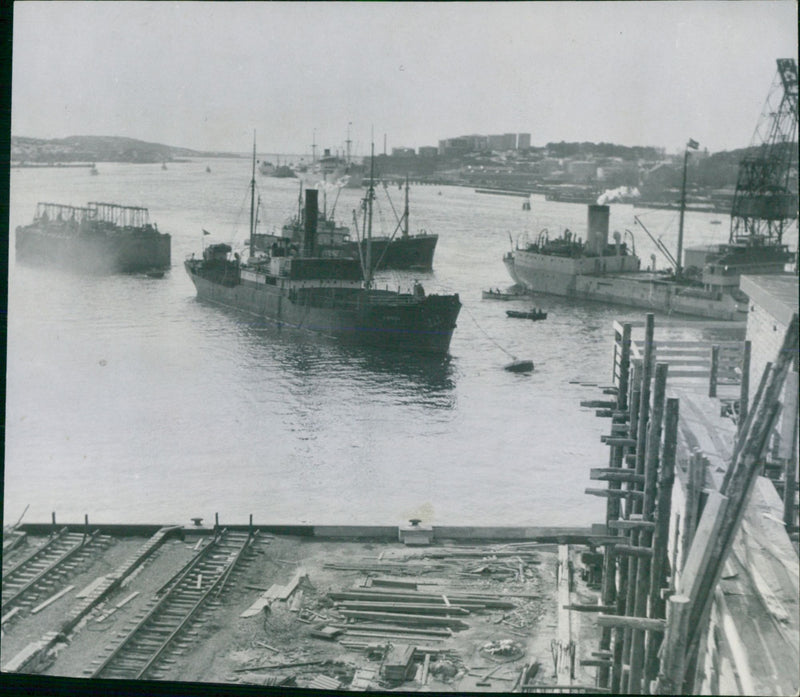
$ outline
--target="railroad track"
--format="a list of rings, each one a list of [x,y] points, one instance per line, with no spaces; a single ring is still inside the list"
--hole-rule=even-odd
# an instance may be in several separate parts
[[[254,537],[245,532],[230,532],[222,530],[158,591],[148,607],[132,621],[131,625],[118,635],[119,642],[109,649],[108,655],[95,667],[86,669],[83,673],[90,677],[122,679],[160,678],[158,667],[173,661],[169,654],[181,652],[183,641],[191,636],[190,626],[196,621],[201,610],[209,607],[219,596],[232,572],[252,542]]]
[[[45,543],[20,560],[4,565],[2,576],[2,608],[4,613],[15,606],[20,607],[30,606],[46,592],[50,591],[72,573],[90,555],[108,545],[112,537],[91,533],[70,532],[65,528],[55,534]]]

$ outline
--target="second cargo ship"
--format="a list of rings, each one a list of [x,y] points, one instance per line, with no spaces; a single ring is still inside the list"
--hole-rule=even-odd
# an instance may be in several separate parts
[[[413,291],[405,293],[373,288],[371,280],[372,261],[369,235],[374,188],[371,181],[363,207],[368,217],[366,259],[334,258],[321,256],[317,226],[319,215],[317,189],[307,189],[302,246],[285,237],[274,238],[268,252],[257,254],[254,245],[254,171],[251,187],[250,255],[246,261],[238,257],[227,244],[212,244],[204,250],[202,259],[189,258],[185,262],[185,267],[196,288],[199,298],[253,313],[285,326],[300,328],[333,335],[345,341],[397,351],[445,355],[448,351],[461,305],[458,294],[427,295],[420,284],[415,284]]]

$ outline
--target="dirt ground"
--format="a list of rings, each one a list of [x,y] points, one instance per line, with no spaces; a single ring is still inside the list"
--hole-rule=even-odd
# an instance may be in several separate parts
[[[400,543],[329,540],[262,534],[229,580],[217,603],[203,611],[154,676],[160,680],[249,685],[289,685],[348,689],[355,675],[370,677],[370,690],[457,691],[507,692],[518,686],[523,668],[534,666],[532,683],[556,685],[551,642],[557,637],[559,616],[556,600],[557,545],[525,543],[468,545],[437,543],[429,547],[408,547]],[[415,582],[420,593],[492,595],[514,603],[513,608],[478,608],[461,617],[467,628],[448,630],[425,624],[418,638],[401,639],[399,634],[388,639],[393,645],[407,644],[417,648],[405,680],[392,679],[382,671],[387,641],[373,622],[349,623],[328,593],[369,587],[380,580]],[[199,538],[188,533],[185,538],[166,541],[121,588],[75,630],[42,672],[48,675],[86,677],[105,655],[105,649],[143,613],[155,592],[194,555]],[[62,583],[75,589],[38,614],[24,613],[4,628],[2,644],[3,663],[56,626],[78,601],[74,595],[97,577],[110,571],[144,544],[145,539],[119,538]],[[573,612],[569,614],[576,650],[574,685],[594,685],[594,668],[581,668],[580,661],[597,649],[599,634],[589,615]],[[285,585],[299,573],[304,575],[289,598],[273,600],[267,608],[248,618],[239,616],[274,584]],[[587,587],[580,574],[580,548],[573,547],[570,554],[575,569],[572,603],[597,603],[597,591]],[[323,626],[342,633],[333,639],[313,636]],[[125,605],[103,619],[105,611],[136,593]],[[427,671],[423,666],[426,652],[430,655]],[[403,589],[382,587],[386,590],[409,592]]]

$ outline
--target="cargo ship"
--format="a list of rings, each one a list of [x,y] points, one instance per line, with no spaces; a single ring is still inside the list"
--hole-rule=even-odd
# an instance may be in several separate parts
[[[372,270],[397,270],[432,271],[438,235],[421,230],[416,234],[409,234],[409,189],[406,181],[404,212],[392,236],[370,236]],[[318,251],[321,256],[335,258],[366,259],[367,239],[358,240],[352,239],[350,227],[336,224],[334,219],[335,203],[329,215],[325,206],[319,211],[316,230]],[[282,227],[282,235],[300,247],[305,231],[304,211],[301,204],[302,184],[297,214]],[[255,248],[267,252],[276,241],[275,235],[255,233]],[[398,229],[401,234],[397,236]]]
[[[39,202],[33,224],[17,227],[15,237],[16,257],[18,261],[59,266],[85,272],[102,273],[127,272],[145,272],[168,268],[171,262],[171,239],[169,234],[159,232],[156,224],[150,224],[148,208],[125,206],[111,203],[91,202],[85,207]]]
[[[546,231],[542,231],[536,241],[508,252],[503,260],[512,279],[532,292],[648,309],[663,312],[730,321],[745,320],[748,300],[738,290],[738,276],[726,268],[724,252],[708,249],[701,259],[699,250],[692,258],[703,267],[701,279],[641,269],[641,261],[615,231],[613,243],[609,243],[609,206],[594,204],[588,206],[587,237],[585,241],[568,230],[556,239],[550,239]],[[741,273],[751,255],[746,252],[740,254],[737,272]],[[687,249],[687,259],[696,251]]]
[[[255,247],[255,155],[251,185],[251,208],[249,258],[243,261],[227,244],[215,244],[204,248],[202,259],[188,258],[184,266],[195,286],[198,298],[255,314],[283,326],[305,329],[335,336],[343,341],[391,350],[441,355],[447,354],[461,305],[458,294],[428,296],[418,282],[410,293],[373,288],[370,239],[374,190],[372,178],[363,204],[367,242],[365,260],[322,256],[318,236],[318,190],[306,189],[302,246],[287,237],[273,237],[268,251],[258,252]]]

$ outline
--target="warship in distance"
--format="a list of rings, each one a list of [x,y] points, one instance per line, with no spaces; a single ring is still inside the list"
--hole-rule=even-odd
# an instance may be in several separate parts
[[[317,234],[318,210],[317,190],[307,189],[302,246],[295,244],[288,237],[276,238],[267,253],[257,253],[254,247],[255,221],[255,153],[254,149],[251,206],[249,258],[242,261],[227,244],[213,244],[204,249],[202,259],[190,258],[185,261],[185,268],[195,286],[199,298],[262,316],[281,325],[333,335],[344,341],[396,351],[443,355],[447,354],[461,305],[458,294],[444,295],[427,295],[420,284],[416,283],[412,292],[404,293],[374,288],[372,282],[371,246],[366,244],[366,259],[333,258],[320,256]],[[364,203],[364,222],[368,242],[370,237],[374,188],[371,177]]]
[[[39,202],[32,225],[16,227],[15,248],[17,260],[28,263],[52,265],[89,273],[146,272],[169,268],[171,261],[171,239],[169,234],[159,232],[157,226],[149,222],[149,214],[147,208],[126,206],[110,203],[91,202],[85,207]]]

